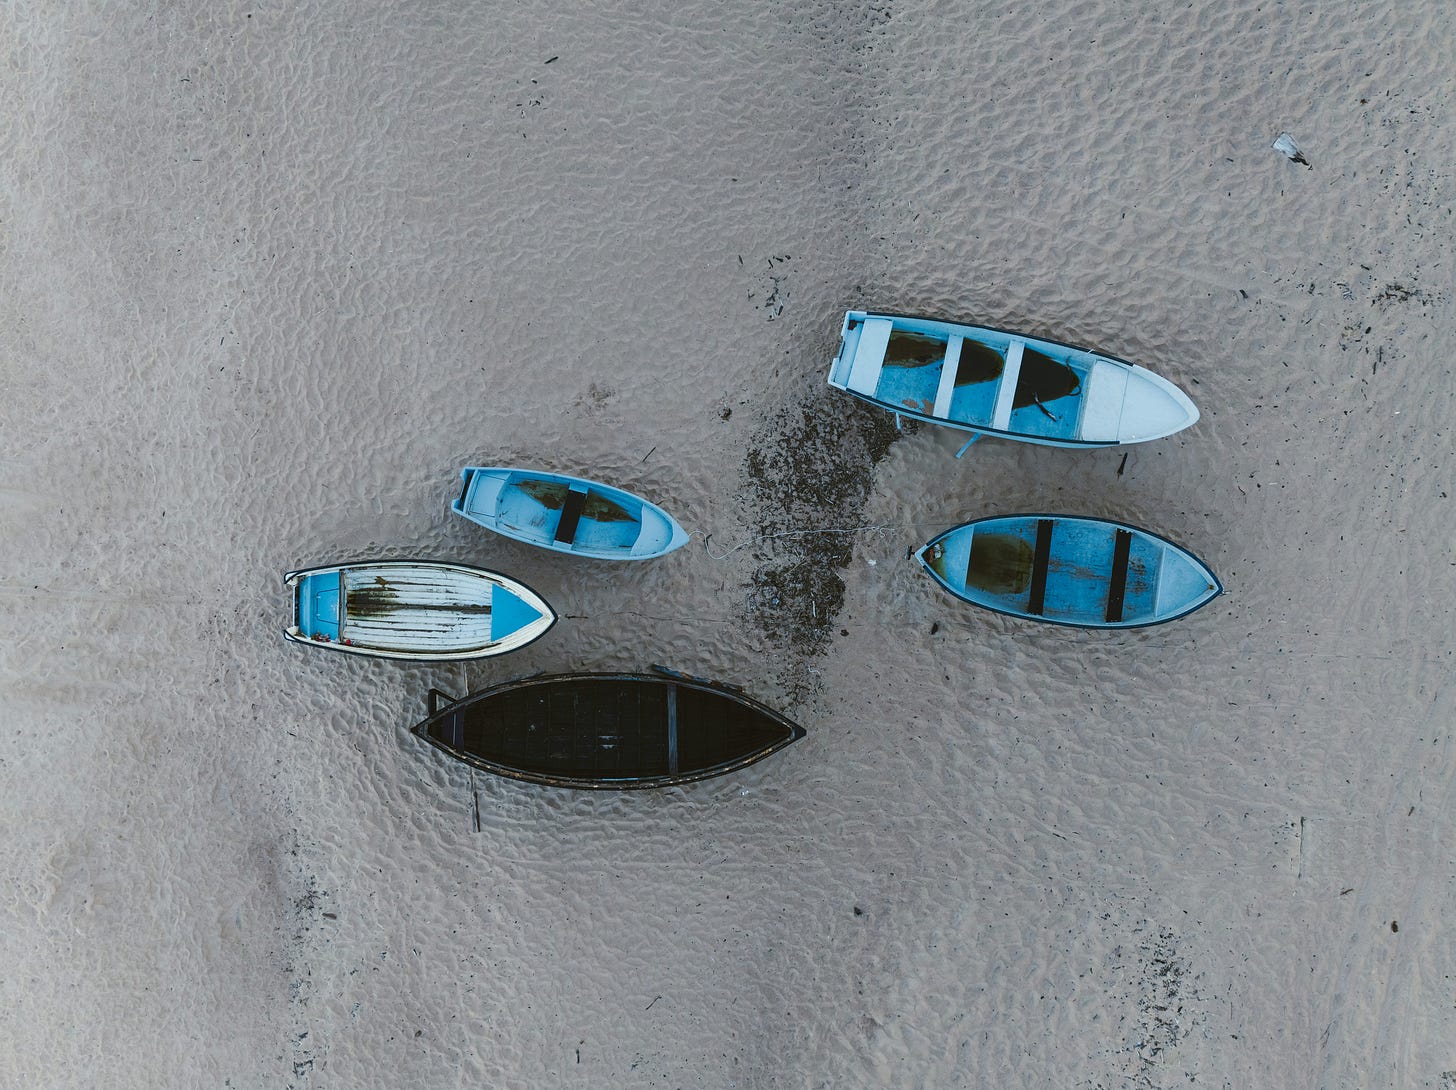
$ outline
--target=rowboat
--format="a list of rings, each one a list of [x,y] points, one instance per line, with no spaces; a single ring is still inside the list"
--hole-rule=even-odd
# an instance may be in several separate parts
[[[491,530],[520,541],[572,555],[608,560],[639,560],[659,557],[686,544],[689,534],[660,507],[629,492],[594,481],[542,471],[492,467],[468,467],[462,470],[462,489],[451,510]]]
[[[1166,622],[1190,613],[1220,594],[1223,586],[1204,563],[1179,546],[1151,532],[1105,520],[1074,516],[1029,514],[978,519],[947,530],[930,541],[916,554],[929,573],[952,594],[976,605],[1013,616],[1067,625],[1096,628],[1135,628]]]
[[[991,328],[902,315],[849,311],[844,319],[839,350],[830,367],[829,385],[903,416],[985,435],[1060,447],[1097,447],[1142,442],[1168,436],[1196,422],[1200,414],[1190,399],[1168,380],[1130,362],[1062,343]]]
[[[285,639],[359,655],[420,661],[466,660],[498,655],[524,647],[544,634],[558,618],[550,606],[529,587],[499,573],[464,565],[424,561],[383,561],[324,566],[288,572],[283,579],[293,593],[294,621],[284,632]]]
[[[776,752],[804,736],[805,731],[781,715],[732,687],[660,668],[649,674],[576,673],[533,677],[509,682],[457,699],[433,688],[428,693],[428,717],[411,729],[441,751],[481,770],[529,783],[587,789],[655,788],[687,783],[735,772]]]

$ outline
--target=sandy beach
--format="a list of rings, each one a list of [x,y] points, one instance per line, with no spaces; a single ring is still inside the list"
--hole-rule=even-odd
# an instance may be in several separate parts
[[[178,3],[32,3],[0,12],[7,122],[0,129],[0,542],[0,1086],[35,1088],[675,1087],[1456,1088],[1456,841],[1452,336],[1456,336],[1456,37],[1440,4],[1057,0],[1029,7],[976,3]],[[432,685],[458,694],[537,671],[640,670],[655,662],[734,683],[804,726],[808,738],[732,776],[651,793],[543,789],[474,773],[411,736]],[[959,432],[907,424],[827,387],[827,369],[849,307],[937,315],[1093,346],[1166,375],[1196,400],[1203,418],[1178,436],[1123,449],[1063,450],[984,439],[958,460]],[[1127,633],[1064,629],[995,615],[951,599],[905,554],[951,524],[1016,511],[1067,511],[1146,526],[1206,559],[1227,593],[1177,623]],[[475,563],[529,582],[562,616],[546,638],[499,659],[441,667],[363,660],[284,643],[286,569],[392,555]],[[651,563],[582,562],[506,540],[449,513],[462,466],[502,463],[587,475],[654,498],[694,533],[687,547]],[[1307,165],[1270,146],[1287,131]]]

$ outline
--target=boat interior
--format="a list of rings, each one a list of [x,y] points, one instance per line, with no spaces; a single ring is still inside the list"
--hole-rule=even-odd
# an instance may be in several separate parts
[[[340,635],[340,612],[342,580],[337,570],[325,573],[308,575],[300,580],[295,588],[296,608],[296,624],[303,638],[337,640]]]
[[[1159,610],[1159,581],[1166,548],[1153,538],[1093,520],[1027,517],[962,528],[939,542],[940,555],[928,557],[933,569],[948,585],[970,599],[1011,613],[1079,624],[1119,624],[1154,620]]]
[[[722,766],[754,757],[785,739],[786,729],[767,717],[716,693],[672,683],[636,683],[605,679],[579,679],[564,685],[523,685],[443,715],[431,724],[429,733],[456,752],[473,756],[504,769],[556,779],[603,783],[700,776]]]
[[[570,484],[533,478],[513,481],[501,490],[496,513],[501,525],[561,548],[588,551],[626,551],[636,544],[643,531],[642,515],[628,510],[623,501],[580,484]]]
[[[1077,439],[1086,386],[1094,361],[1089,354],[1037,341],[1038,348],[1024,338],[977,327],[974,340],[952,330],[951,326],[926,320],[870,317],[848,323],[843,351],[851,361],[845,387],[888,406],[957,424],[1052,439]]]

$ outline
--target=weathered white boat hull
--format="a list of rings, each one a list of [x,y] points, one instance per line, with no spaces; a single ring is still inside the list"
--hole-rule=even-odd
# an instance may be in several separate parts
[[[294,622],[283,632],[286,639],[359,655],[420,661],[449,661],[487,657],[517,650],[543,635],[556,621],[555,611],[529,587],[504,575],[471,566],[425,561],[385,561],[334,565],[286,573],[285,583],[294,593]]]

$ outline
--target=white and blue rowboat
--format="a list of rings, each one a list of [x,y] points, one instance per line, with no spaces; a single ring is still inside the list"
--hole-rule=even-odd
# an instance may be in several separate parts
[[[900,415],[985,435],[1060,447],[1096,447],[1143,442],[1168,436],[1195,423],[1200,414],[1190,399],[1172,383],[1137,365],[1077,347],[997,329],[908,316],[851,311],[845,317],[839,350],[831,366],[828,384]]]
[[[447,661],[483,658],[517,650],[539,638],[556,623],[557,615],[543,599],[526,585],[495,572],[469,566],[425,561],[381,561],[317,567],[286,573],[285,585],[293,591],[294,621],[283,633],[288,640],[366,656],[419,661]]]
[[[1222,584],[1202,561],[1177,545],[1153,533],[1107,520],[1060,515],[1026,514],[973,520],[939,534],[915,554],[934,578],[952,594],[976,605],[1016,617],[1089,628],[1137,628],[1177,619],[1202,606],[1222,592]]]
[[[576,556],[613,560],[639,560],[659,557],[686,544],[689,535],[669,514],[653,503],[618,488],[562,474],[497,467],[469,467],[462,470],[463,487],[451,510],[489,529],[516,540]]]

